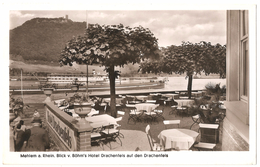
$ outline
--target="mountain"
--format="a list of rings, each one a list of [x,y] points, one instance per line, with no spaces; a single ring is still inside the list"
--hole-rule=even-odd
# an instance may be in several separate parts
[[[66,42],[73,38],[73,36],[84,35],[86,26],[86,22],[74,22],[67,18],[59,17],[61,18],[35,18],[25,22],[24,24],[11,30],[10,31],[10,59],[18,58],[19,60],[23,60],[27,62],[31,62],[35,61],[40,62],[40,61],[45,62],[43,61],[58,63],[59,56],[61,51],[65,46]]]

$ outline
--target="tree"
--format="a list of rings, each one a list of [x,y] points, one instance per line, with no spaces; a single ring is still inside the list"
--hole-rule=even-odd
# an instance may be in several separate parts
[[[125,65],[129,63],[138,63],[142,60],[149,58],[157,58],[159,54],[158,44],[157,40],[149,29],[147,27],[146,29],[141,26],[132,28],[128,27],[124,27],[122,24],[118,25],[105,25],[101,26],[97,24],[87,26],[89,27],[86,30],[85,36],[81,36],[75,37],[68,42],[63,50],[59,61],[61,65],[68,65],[72,66],[72,63],[75,62],[79,64],[86,64],[90,65],[95,64],[99,64],[100,66],[104,66],[109,75],[110,84],[111,104],[111,115],[116,117],[115,90],[115,79],[118,73],[115,72],[115,66],[123,67]]]
[[[205,72],[206,76],[212,73],[220,74],[220,77],[225,77],[226,65],[226,47],[219,44],[213,45],[209,42],[202,42],[194,44],[190,42],[183,42],[182,45],[178,46],[173,45],[163,49],[162,51],[164,56],[158,61],[150,62],[152,61],[146,61],[141,64],[140,68],[144,74],[146,72],[151,73],[149,72],[157,73],[161,72],[181,74],[185,74],[188,79],[188,88],[187,86],[188,93],[188,97],[191,98],[192,82],[193,74],[201,74],[201,72]]]

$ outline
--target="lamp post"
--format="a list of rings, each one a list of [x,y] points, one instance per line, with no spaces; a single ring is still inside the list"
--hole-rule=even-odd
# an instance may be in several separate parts
[[[22,74],[22,67],[21,70],[21,95],[23,100],[23,88],[22,79],[23,81]]]
[[[89,100],[88,86],[88,64],[87,66],[87,74],[86,83],[86,87],[87,99]]]
[[[89,101],[88,87],[88,63],[87,65],[87,73],[86,84],[86,88],[87,98]],[[86,32],[88,28],[88,15],[86,10]]]

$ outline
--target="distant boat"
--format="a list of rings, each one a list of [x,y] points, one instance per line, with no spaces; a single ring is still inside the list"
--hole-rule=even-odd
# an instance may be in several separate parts
[[[86,74],[48,74],[47,77],[47,82],[58,84],[62,84],[62,83],[66,84],[71,83],[77,79],[79,81],[77,82],[82,82],[82,84],[85,84],[87,80]],[[88,82],[92,83],[99,82],[105,82],[109,79],[108,78],[107,74],[89,74],[88,77]]]

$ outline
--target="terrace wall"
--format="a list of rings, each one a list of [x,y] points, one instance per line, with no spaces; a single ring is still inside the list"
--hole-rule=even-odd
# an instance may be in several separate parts
[[[92,128],[89,124],[83,127],[80,127],[74,119],[70,116],[64,112],[63,112],[56,106],[55,106],[53,102],[46,102],[45,111],[46,109],[46,124],[48,128],[48,130],[55,143],[59,146],[61,152],[62,151],[91,151],[91,138],[90,136]]]

